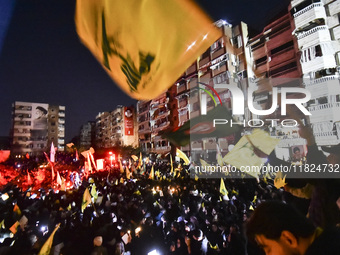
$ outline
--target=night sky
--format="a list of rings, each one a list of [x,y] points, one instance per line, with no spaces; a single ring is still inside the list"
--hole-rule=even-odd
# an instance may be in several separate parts
[[[66,143],[78,133],[81,125],[90,120],[95,120],[95,116],[100,112],[113,110],[118,105],[129,105],[137,103],[120,90],[108,76],[104,70],[91,54],[80,42],[75,31],[74,18],[75,0],[17,0],[14,6],[12,0],[0,0],[0,7],[0,136],[9,136],[11,116],[11,104],[16,101],[46,103],[66,106]],[[213,20],[224,19],[231,23],[236,24],[242,20],[249,24],[255,30],[261,31],[266,23],[281,10],[287,8],[289,1],[285,0],[196,0]],[[7,25],[5,21],[13,9],[12,18]]]

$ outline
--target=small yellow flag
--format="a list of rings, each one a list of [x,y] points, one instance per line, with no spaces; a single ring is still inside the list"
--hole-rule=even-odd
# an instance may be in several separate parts
[[[109,74],[121,88],[125,92],[130,96],[137,99],[153,99],[169,88],[187,68],[221,36],[221,32],[216,28],[208,17],[193,1],[173,0],[169,1],[151,0],[130,0],[118,1],[96,0],[77,0],[75,19],[77,32],[81,40],[95,56]]]
[[[153,164],[149,175],[149,179],[154,180],[154,167]]]
[[[137,170],[138,168],[141,169],[143,163],[142,154],[140,151],[139,163],[138,161]]]
[[[60,222],[55,228],[42,247],[39,253],[37,254],[40,255],[49,255],[50,253],[53,242],[53,239],[56,232],[59,228],[60,226]]]
[[[15,204],[13,209],[13,213],[14,212],[19,216],[21,216],[21,211],[18,205],[16,204]]]
[[[174,170],[173,165],[172,155],[170,153],[170,168],[171,166],[170,174],[172,174]]]
[[[0,229],[5,229],[4,219],[3,219],[0,224]]]
[[[225,184],[222,178],[221,177],[220,188],[220,192],[223,196],[228,195],[228,192],[225,186]]]
[[[88,189],[86,188],[83,195],[82,203],[81,207],[81,211],[84,212],[85,208],[91,203],[91,196]]]
[[[285,181],[286,175],[283,176],[282,172],[279,171],[279,173],[278,171],[274,180],[274,185],[277,189],[281,189],[280,188],[285,186],[287,183]]]
[[[203,167],[207,167],[210,166],[205,160],[201,159],[200,158],[200,162]]]
[[[121,175],[123,172],[124,174],[124,169],[122,165],[121,160],[119,160],[120,170]]]
[[[177,148],[176,151],[176,155],[182,159],[183,159],[185,165],[189,165],[190,161],[189,159],[184,152],[183,152]]]
[[[139,160],[137,159],[139,158],[135,155],[131,155],[131,158],[135,161]]]

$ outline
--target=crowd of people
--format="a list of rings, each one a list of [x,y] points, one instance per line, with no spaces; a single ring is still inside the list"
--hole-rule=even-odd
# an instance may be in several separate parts
[[[340,198],[338,180],[305,180],[287,179],[287,184],[282,188],[275,187],[274,180],[269,177],[261,179],[249,178],[230,179],[232,178],[217,179],[192,178],[195,168],[178,162],[171,166],[170,162],[162,161],[146,164],[138,168],[136,162],[131,175],[127,174],[128,168],[118,165],[88,174],[84,174],[84,164],[74,161],[72,155],[63,153],[59,155],[53,170],[60,176],[60,181],[52,181],[51,167],[26,170],[1,165],[1,178],[5,180],[1,182],[0,217],[0,254],[70,254],[74,255],[159,254],[195,254],[199,255],[226,254],[235,255],[240,254],[338,254],[340,242],[339,228]],[[306,136],[310,154],[306,160],[326,160],[322,152],[317,149],[311,138]],[[271,164],[288,164],[276,158],[274,154],[266,155],[254,147],[254,153],[261,157],[266,156]],[[333,158],[340,159],[337,147],[328,148]],[[226,192],[221,192],[222,181],[225,185]]]

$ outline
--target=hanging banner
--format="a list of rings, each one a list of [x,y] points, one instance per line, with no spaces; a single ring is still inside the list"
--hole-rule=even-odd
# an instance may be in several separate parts
[[[123,133],[127,136],[133,136],[134,134],[134,108],[132,107],[124,107],[124,130],[126,131]]]

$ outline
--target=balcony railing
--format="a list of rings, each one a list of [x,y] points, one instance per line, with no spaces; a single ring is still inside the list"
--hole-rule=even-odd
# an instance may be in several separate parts
[[[332,76],[326,76],[316,79],[314,79],[309,82],[304,82],[305,86],[307,87],[320,84],[323,83],[325,83],[329,81],[337,79],[338,77],[334,75],[330,75]]]
[[[340,108],[340,102],[336,102],[332,103],[329,103],[317,105],[308,107],[309,111],[314,111],[327,109],[336,108]]]
[[[306,0],[292,0],[291,2],[291,6],[292,8],[296,6],[305,1]]]
[[[311,22],[317,19],[322,19],[326,20],[327,16],[324,8],[322,3],[321,2],[319,3],[314,3],[308,6],[294,14],[295,27],[298,29],[303,27],[307,25]]]
[[[319,57],[315,57],[315,58],[309,61],[301,63],[303,73],[307,73],[319,70],[328,68],[332,68],[336,67],[336,64],[335,59],[333,55],[326,55]]]

